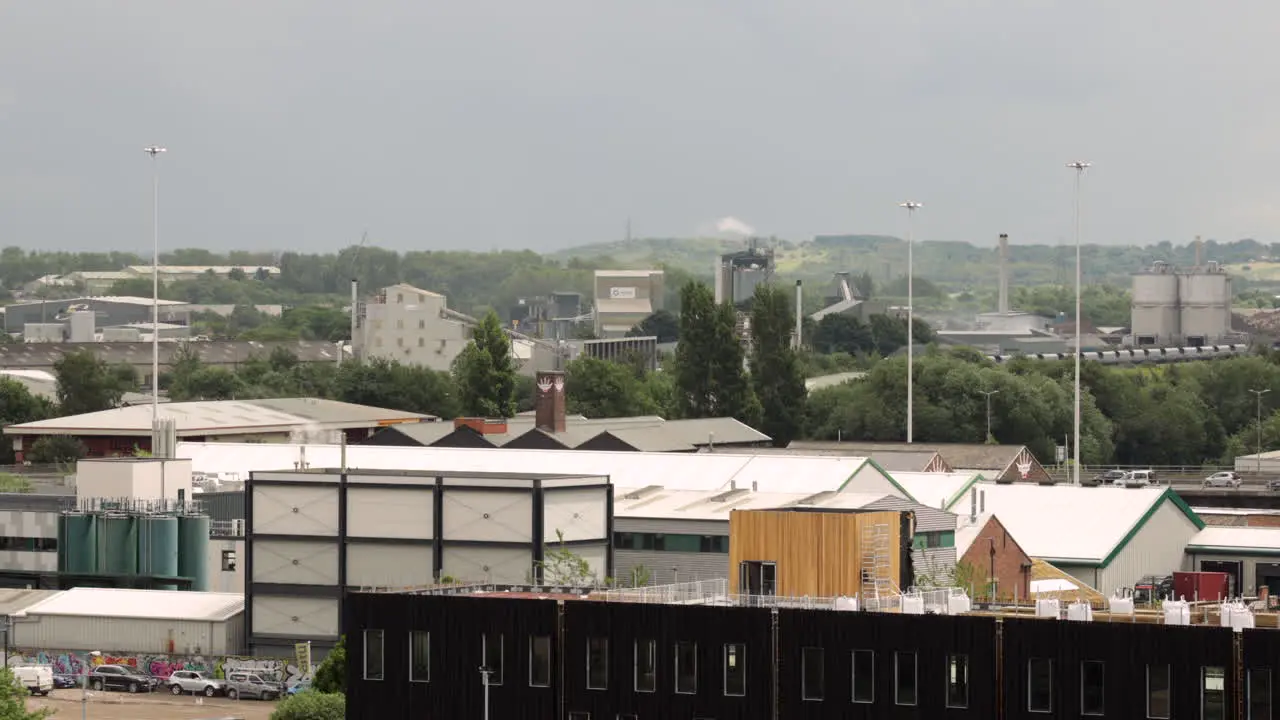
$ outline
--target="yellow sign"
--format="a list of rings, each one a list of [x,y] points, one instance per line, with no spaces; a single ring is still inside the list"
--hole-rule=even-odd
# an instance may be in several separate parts
[[[304,675],[309,675],[311,671],[311,644],[307,642],[295,644],[295,650],[297,666]]]

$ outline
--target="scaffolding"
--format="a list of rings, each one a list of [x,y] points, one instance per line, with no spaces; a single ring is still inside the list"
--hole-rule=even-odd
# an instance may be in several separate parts
[[[892,575],[892,555],[895,543],[887,523],[864,524],[860,546],[861,560],[861,587],[860,594],[864,601],[899,595],[900,592]]]

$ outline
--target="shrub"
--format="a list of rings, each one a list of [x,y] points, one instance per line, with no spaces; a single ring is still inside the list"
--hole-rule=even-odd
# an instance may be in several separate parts
[[[309,690],[288,697],[278,704],[270,716],[270,720],[345,720],[345,696],[339,693],[325,693]]]

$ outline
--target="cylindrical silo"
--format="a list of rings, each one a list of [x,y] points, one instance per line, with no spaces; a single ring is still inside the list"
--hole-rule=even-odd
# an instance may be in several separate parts
[[[91,574],[97,572],[97,541],[95,516],[86,513],[72,512],[59,515],[58,567],[60,572]]]
[[[1179,276],[1166,264],[1158,264],[1149,271],[1133,276],[1131,325],[1136,345],[1173,345],[1181,335],[1181,306]]]
[[[97,544],[98,572],[106,574],[133,576],[137,574],[138,567],[137,546],[137,517],[120,513],[106,513],[97,518]]]
[[[1233,297],[1230,277],[1219,271],[1207,271],[1181,276],[1181,330],[1187,346],[1213,345],[1222,342],[1222,338],[1230,331],[1230,310]]]
[[[177,518],[178,522],[178,576],[189,577],[193,580],[191,590],[207,591],[209,578],[207,569],[209,548],[210,517],[202,515],[182,515]]]
[[[178,520],[175,516],[155,515],[148,515],[140,518],[138,548],[138,564],[141,574],[151,576],[178,577]],[[177,589],[176,585],[156,585],[157,589]]]

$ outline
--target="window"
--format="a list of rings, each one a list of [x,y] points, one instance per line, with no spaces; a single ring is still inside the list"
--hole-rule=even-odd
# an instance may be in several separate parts
[[[529,686],[534,687],[549,687],[551,674],[551,638],[547,636],[533,636],[530,640],[530,667]]]
[[[0,550],[13,551],[33,551],[44,552],[57,550],[57,538],[52,538],[13,536],[0,536]],[[132,450],[134,446],[130,445],[128,449]]]
[[[875,659],[874,652],[870,650],[854,650],[852,666],[852,702],[857,703],[874,703],[874,673]]]
[[[895,655],[895,701],[897,705],[912,706],[916,705],[917,699],[916,653],[897,651]]]
[[[634,649],[635,661],[634,683],[636,692],[655,692],[657,671],[656,666],[657,659],[656,640],[636,640]]]
[[[750,595],[773,596],[776,591],[776,564],[772,562],[760,561],[742,561],[739,567],[739,590],[741,594]]]
[[[1028,711],[1035,713],[1047,713],[1052,712],[1053,696],[1053,663],[1051,659],[1041,658],[1033,658],[1028,661]]]
[[[814,647],[804,647],[802,651],[802,699],[807,701],[811,700],[818,701],[823,700],[825,692],[824,661],[824,652],[822,648]]]
[[[396,299],[397,304],[403,304],[404,300],[404,298],[403,293],[397,293],[397,301]]]
[[[235,550],[223,550],[221,553],[221,565],[222,571],[229,572],[234,572],[236,569],[236,554]]]
[[[590,720],[590,712],[569,712],[569,720]]]
[[[1202,666],[1201,720],[1226,720],[1225,685],[1225,668],[1218,666]]]
[[[615,549],[677,552],[728,553],[728,536],[718,535],[708,535],[616,532],[614,536]]]
[[[421,337],[417,337],[417,346],[421,348],[425,346],[425,338]]]
[[[733,643],[724,645],[724,696],[746,696],[746,644]]]
[[[419,319],[418,322],[418,328],[421,329],[425,329],[425,319]]]
[[[638,720],[638,716],[636,714],[626,713],[621,713],[617,715],[617,720]]]
[[[675,692],[679,694],[697,694],[697,646],[695,642],[677,642],[675,656]]]
[[[953,654],[947,656],[946,667],[946,708],[967,708],[968,702],[968,656]]]
[[[930,531],[916,534],[913,538],[913,547],[917,549],[954,547],[954,531]]]
[[[503,684],[504,670],[504,659],[503,636],[499,634],[483,634],[482,639],[482,665],[490,670],[487,684],[497,686]],[[445,653],[449,652],[446,647]]]
[[[608,639],[604,637],[589,637],[587,641],[587,688],[593,690],[606,690],[608,683]]]
[[[404,320],[402,319],[397,319],[396,322],[396,328],[399,329],[404,329]]]
[[[1100,716],[1105,714],[1105,664],[1101,661],[1083,661],[1081,671],[1081,714],[1088,716]]]
[[[1166,719],[1170,717],[1171,698],[1170,677],[1170,669],[1168,664],[1147,665],[1147,718],[1158,719]]]
[[[365,630],[363,638],[364,645],[363,652],[363,679],[380,681],[384,679],[384,668],[383,661],[384,641],[383,630]]]
[[[1271,720],[1271,676],[1269,667],[1258,669],[1248,669],[1246,678],[1247,720]]]
[[[429,633],[424,631],[410,631],[410,682],[429,682],[430,676],[429,660],[430,656],[430,642]]]

